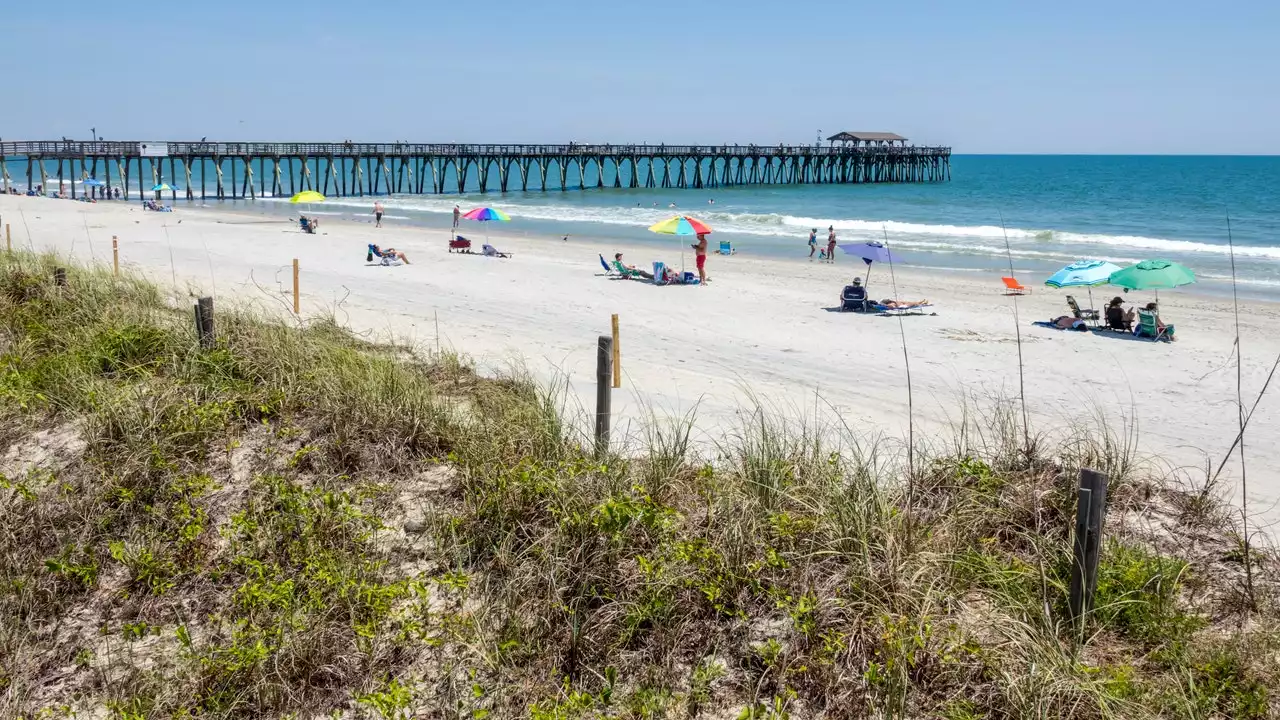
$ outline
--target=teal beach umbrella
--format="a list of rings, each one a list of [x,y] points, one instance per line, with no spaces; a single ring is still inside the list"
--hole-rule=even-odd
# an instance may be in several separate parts
[[[1196,282],[1195,275],[1188,267],[1161,258],[1143,261],[1131,266],[1112,273],[1109,278],[1109,283],[1126,289],[1145,290],[1171,289]]]

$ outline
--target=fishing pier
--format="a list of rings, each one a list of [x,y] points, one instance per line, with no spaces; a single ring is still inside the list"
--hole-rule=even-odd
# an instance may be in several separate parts
[[[951,148],[907,145],[906,139],[891,133],[844,133],[828,138],[829,145],[623,145],[599,144],[525,145],[370,143],[38,141],[0,142],[0,182],[5,192],[24,171],[27,189],[39,185],[46,193],[56,186],[71,196],[90,194],[100,197],[118,187],[126,199],[132,194],[208,199],[251,199],[313,190],[342,197],[377,195],[614,188],[667,188],[696,189],[775,184],[931,183],[949,181]]]

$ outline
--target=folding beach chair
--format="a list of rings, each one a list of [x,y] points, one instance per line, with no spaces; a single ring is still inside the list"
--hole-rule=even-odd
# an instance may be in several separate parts
[[[719,242],[719,248],[718,253],[721,255],[730,255],[735,254],[730,241],[723,240]]]
[[[616,272],[620,277],[628,279],[644,279],[639,270],[630,269],[617,260],[612,261],[614,272]]]
[[[860,285],[848,285],[843,288],[841,295],[841,311],[847,311],[864,312],[868,311],[869,306],[866,294],[866,289]]]
[[[1095,321],[1099,320],[1099,312],[1094,309],[1081,309],[1078,303],[1073,296],[1069,295],[1066,298],[1067,303],[1071,309],[1075,318],[1083,320],[1090,320]]]
[[[1003,277],[1002,280],[1006,289],[1005,295],[1019,295],[1031,293],[1031,288],[1020,284],[1014,277]]]
[[[1159,327],[1156,313],[1145,309],[1138,309],[1138,326],[1135,330],[1134,335],[1140,337],[1150,337],[1154,340],[1171,340],[1174,332],[1174,326],[1166,324],[1164,328]]]
[[[605,272],[606,275],[614,275],[615,271],[604,258],[601,253],[599,256],[600,263]]]

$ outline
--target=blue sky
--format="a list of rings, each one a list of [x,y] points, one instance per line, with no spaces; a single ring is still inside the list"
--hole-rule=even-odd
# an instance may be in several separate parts
[[[951,144],[957,152],[1134,153],[1280,153],[1280,55],[1273,51],[1280,7],[1275,0],[1050,3],[1003,0],[959,2],[697,2],[539,2],[498,0],[482,3],[223,0],[213,3],[120,4],[71,0],[52,3],[6,3],[0,134],[3,139],[88,138],[90,126],[112,139],[330,140],[456,142],[807,142],[842,129],[896,131],[921,142]]]

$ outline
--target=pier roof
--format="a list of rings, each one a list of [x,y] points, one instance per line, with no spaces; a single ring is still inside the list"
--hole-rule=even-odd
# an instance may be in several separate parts
[[[844,131],[828,138],[828,141],[835,142],[906,142],[907,138],[894,133],[882,132],[852,131]]]

